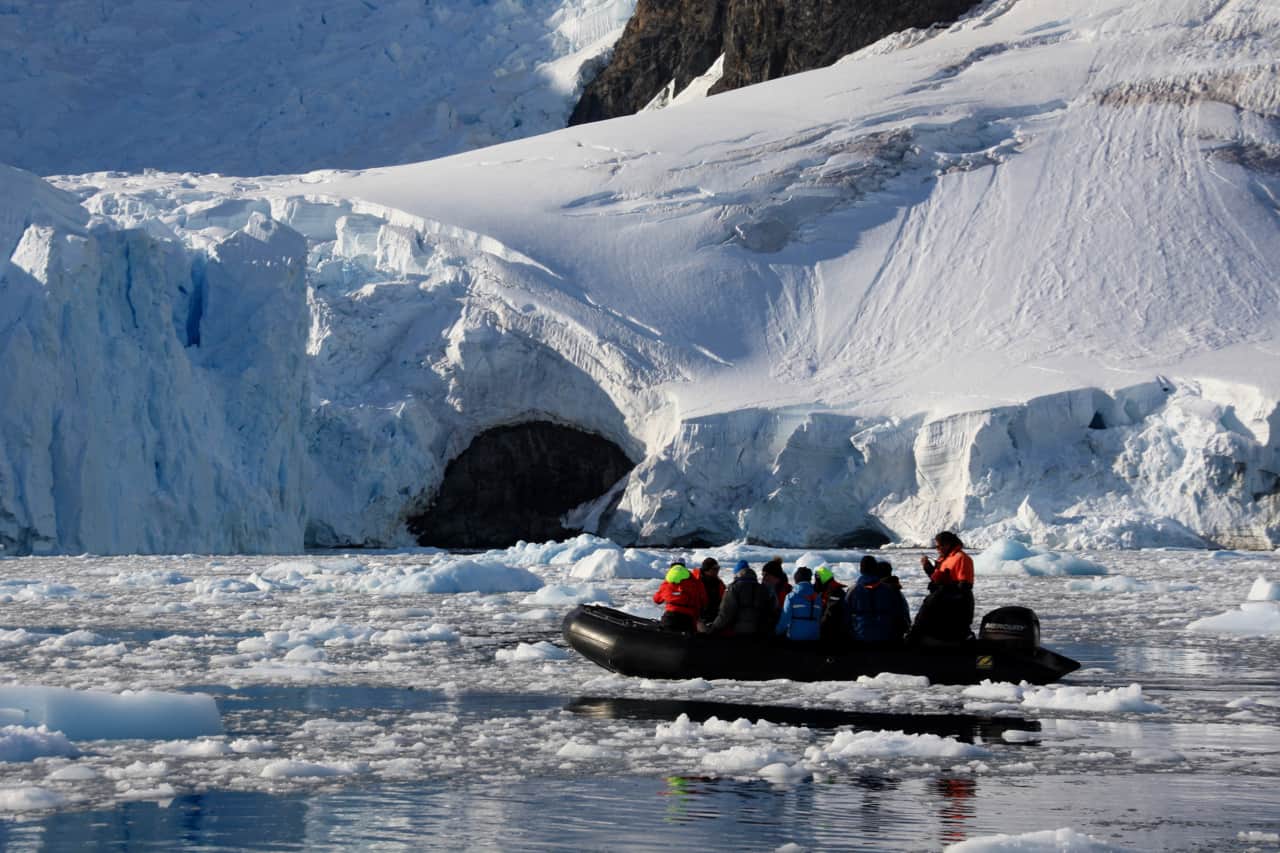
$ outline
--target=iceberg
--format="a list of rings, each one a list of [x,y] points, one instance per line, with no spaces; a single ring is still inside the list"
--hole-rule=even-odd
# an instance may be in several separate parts
[[[147,690],[121,693],[23,685],[0,686],[0,705],[7,723],[19,718],[23,726],[35,727],[34,732],[57,732],[72,740],[158,739],[172,740],[222,734],[223,730],[220,716],[214,699],[205,693],[182,694]],[[5,731],[13,737],[11,725]]]

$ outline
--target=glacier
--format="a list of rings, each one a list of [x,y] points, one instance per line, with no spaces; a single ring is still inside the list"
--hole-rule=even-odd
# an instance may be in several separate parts
[[[34,176],[7,170],[0,211],[3,374],[0,378],[0,545],[8,552],[298,551],[302,546],[412,546],[408,520],[432,502],[451,463],[489,429],[540,421],[607,438],[636,465],[605,494],[572,510],[566,524],[632,546],[744,543],[821,548],[921,542],[947,526],[980,543],[1009,538],[1060,549],[1184,545],[1271,549],[1280,544],[1280,159],[1280,89],[1272,50],[1280,13],[1262,0],[1098,3],[1065,11],[1034,0],[994,0],[948,29],[893,36],[828,68],[628,117],[411,165],[252,178],[165,172]]]
[[[152,168],[243,174],[281,173],[411,162],[553,130],[564,125],[585,81],[609,55],[633,9],[635,0],[524,0],[517,2],[282,0],[273,3],[127,0],[60,0],[55,13],[20,3],[0,4],[0,51],[13,58],[0,75],[0,161],[46,175],[108,168],[135,171]]]

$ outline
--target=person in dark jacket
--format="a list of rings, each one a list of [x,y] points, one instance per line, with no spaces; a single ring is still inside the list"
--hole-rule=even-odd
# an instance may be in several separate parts
[[[717,616],[726,588],[720,577],[720,565],[714,558],[708,557],[702,561],[700,568],[693,570],[693,575],[703,583],[707,598],[707,602],[702,611],[701,618],[704,624],[711,624]]]
[[[780,609],[793,588],[787,577],[780,558],[776,557],[765,563],[761,571],[761,582],[775,594]],[[745,564],[744,560],[739,562]]]
[[[871,559],[869,565],[865,557],[860,567],[861,573],[850,596],[853,635],[859,642],[874,643],[900,643],[911,625],[908,604],[888,562]]]
[[[795,573],[795,588],[787,597],[782,608],[775,632],[778,636],[785,636],[790,640],[804,642],[818,640],[822,610],[821,596],[811,585],[812,571],[806,567],[799,567]]]
[[[672,562],[664,581],[653,597],[654,604],[665,604],[665,609],[661,621],[662,626],[669,630],[693,633],[697,629],[699,616],[706,604],[705,588],[702,582],[694,577],[680,559]]]
[[[712,633],[720,633],[727,636],[755,637],[772,635],[776,619],[776,599],[768,588],[759,583],[754,570],[747,568],[737,572],[722,601],[718,616],[707,630]]]
[[[850,640],[849,623],[846,598],[847,587],[835,579],[834,574],[827,566],[821,566],[815,572],[814,589],[821,595],[823,603],[823,612],[820,629],[822,642],[834,647],[845,645]]]

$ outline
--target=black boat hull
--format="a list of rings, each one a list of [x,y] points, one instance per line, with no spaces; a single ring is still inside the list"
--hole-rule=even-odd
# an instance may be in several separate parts
[[[943,645],[864,646],[852,643],[847,650],[833,650],[779,640],[758,640],[666,631],[656,622],[595,605],[581,605],[568,614],[563,623],[563,637],[571,647],[596,664],[623,675],[667,679],[695,678],[748,680],[841,681],[887,673],[923,676],[936,684],[975,684],[984,680],[1046,684],[1057,680],[1080,667],[1078,662],[1043,648],[1022,648],[1007,642],[979,640]]]

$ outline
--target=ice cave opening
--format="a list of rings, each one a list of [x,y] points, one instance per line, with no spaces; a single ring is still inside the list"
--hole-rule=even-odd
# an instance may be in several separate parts
[[[406,523],[420,545],[462,549],[504,547],[521,540],[542,541],[565,538],[578,532],[565,529],[560,521],[567,511],[604,494],[636,465],[617,444],[599,435],[552,422],[536,421],[492,428],[479,434],[446,468],[441,486],[423,510],[410,515]]]

